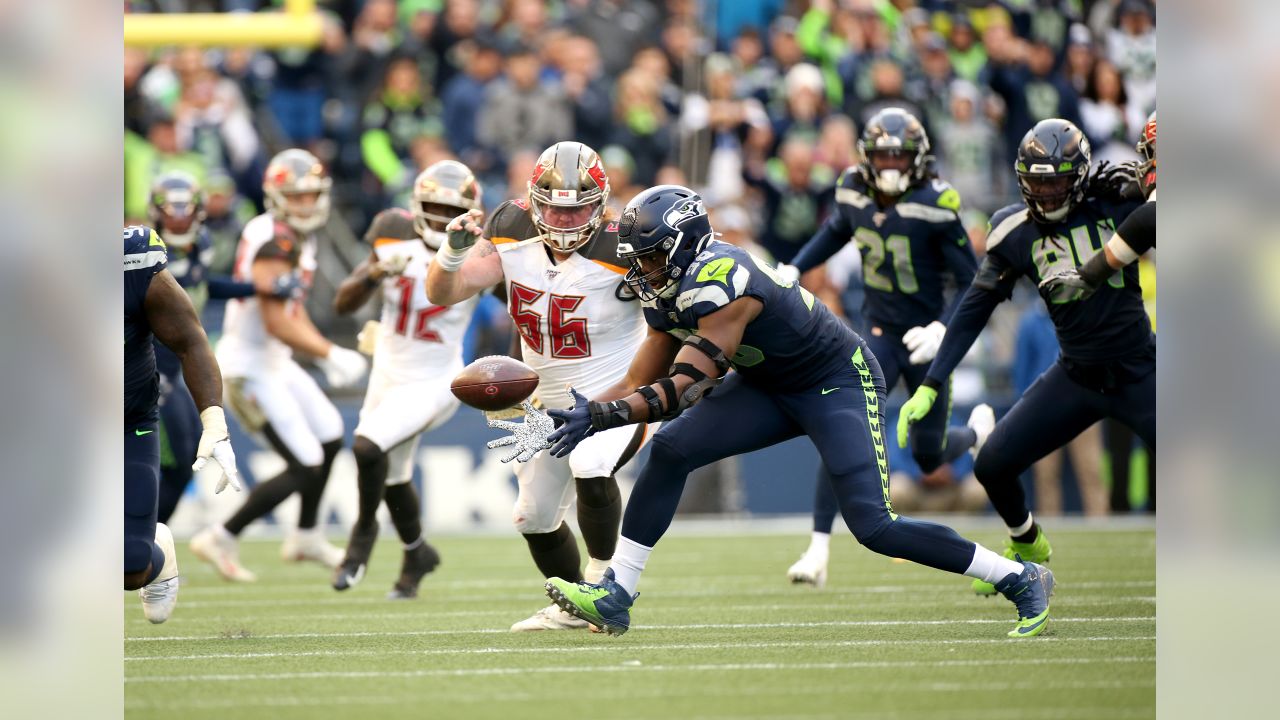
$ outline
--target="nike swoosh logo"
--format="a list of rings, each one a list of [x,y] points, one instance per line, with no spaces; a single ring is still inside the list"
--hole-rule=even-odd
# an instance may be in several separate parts
[[[841,388],[837,388],[825,389],[825,388],[821,391],[821,395],[825,395],[840,389]]]
[[[1038,628],[1042,625],[1047,621],[1048,617],[1046,616],[1039,621],[1032,625],[1027,626],[1018,628],[1019,634],[1026,634],[1033,631]]]
[[[135,436],[144,436],[151,433],[155,430],[148,430],[144,431],[135,429]]]

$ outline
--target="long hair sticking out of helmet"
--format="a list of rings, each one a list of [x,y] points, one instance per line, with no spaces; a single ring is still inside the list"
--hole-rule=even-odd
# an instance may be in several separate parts
[[[482,189],[471,170],[463,163],[453,160],[442,160],[431,165],[420,173],[414,182],[411,205],[414,228],[429,248],[437,250],[447,238],[445,228],[450,221],[469,210],[482,208]]]

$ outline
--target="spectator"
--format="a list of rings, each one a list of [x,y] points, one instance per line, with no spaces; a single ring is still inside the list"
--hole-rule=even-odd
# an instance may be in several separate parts
[[[608,173],[611,189],[607,204],[615,217],[620,216],[628,201],[646,187],[633,182],[635,163],[629,152],[620,145],[606,145],[600,151],[600,158]]]
[[[952,24],[948,39],[950,44],[949,55],[956,75],[977,84],[981,75],[988,62],[989,43],[986,47],[981,43],[967,14],[959,13],[952,17]]]
[[[901,108],[922,120],[928,118],[920,106],[905,96],[904,90],[905,80],[903,71],[897,63],[889,59],[880,59],[873,64],[871,70],[872,94],[868,102],[863,105],[859,115],[860,125],[864,125],[877,113],[886,108],[893,107]]]
[[[942,176],[957,190],[965,205],[990,213],[1003,205],[1003,197],[993,192],[996,184],[994,160],[999,148],[999,138],[994,127],[980,111],[981,95],[977,87],[965,80],[958,79],[952,85],[949,116],[936,125],[933,137],[942,160]],[[1006,172],[1002,164],[998,171]]]
[[[834,196],[834,183],[828,179],[826,183],[814,178],[814,145],[811,139],[796,137],[786,141],[781,147],[778,157],[763,168],[754,163],[746,167],[743,178],[762,195],[763,218],[760,242],[776,263],[788,263],[817,230]]]
[[[1079,124],[1078,96],[1062,74],[1054,70],[1055,59],[1052,48],[1043,42],[1029,44],[1011,35],[1008,26],[997,24],[988,28],[986,38],[991,60],[988,70],[990,86],[1004,101],[1006,108],[1005,139],[1007,156],[1014,157],[1018,143],[1027,130],[1040,120],[1057,117]]]
[[[1109,61],[1099,60],[1094,66],[1084,98],[1081,103],[1081,127],[1092,144],[1094,162],[1106,161],[1123,162],[1136,159],[1128,128],[1126,113],[1127,100],[1122,79],[1118,71]]]
[[[632,62],[631,68],[640,71],[659,84],[659,94],[664,107],[668,114],[674,115],[680,113],[683,91],[672,81],[671,65],[666,53],[659,47],[654,46],[643,48],[637,52]]]
[[[1145,0],[1124,0],[1119,4],[1118,25],[1107,34],[1107,55],[1125,78],[1125,89],[1131,105],[1130,109],[1134,117],[1144,119],[1156,107],[1156,36],[1153,7]],[[1133,128],[1140,128],[1142,124],[1134,123]]]
[[[953,70],[950,57],[946,50],[946,41],[937,33],[928,33],[921,41],[919,53],[919,77],[912,83],[913,89],[908,93],[921,104],[924,113],[920,118],[927,128],[935,128],[938,122],[946,118],[950,113],[950,102],[949,93],[956,76]]]
[[[769,48],[773,63],[776,68],[775,83],[770,89],[766,104],[771,113],[779,113],[784,110],[787,96],[786,76],[793,67],[804,62],[804,54],[797,39],[798,22],[793,16],[781,15],[770,25]]]
[[[465,62],[465,72],[454,75],[442,92],[442,117],[446,139],[452,152],[477,175],[484,176],[500,164],[491,151],[478,141],[477,122],[482,113],[489,85],[500,75],[503,65],[503,58],[496,45],[482,39],[473,44]]]
[[[611,78],[620,75],[629,65],[640,47],[658,42],[661,24],[656,3],[626,2],[622,0],[565,0],[567,25],[580,35],[589,38],[609,38],[600,48],[604,75]]]
[[[153,179],[166,172],[175,170],[185,172],[202,184],[209,171],[203,155],[185,150],[180,146],[176,125],[172,116],[161,107],[153,106],[149,109],[146,123],[148,128],[146,141],[126,142],[125,183],[125,219],[135,222],[143,222],[147,216],[147,211]]]
[[[1087,27],[1081,24],[1076,24],[1071,27],[1066,54],[1064,73],[1068,81],[1077,93],[1083,95],[1090,80],[1096,56],[1092,37]]]
[[[506,195],[496,193],[492,194],[486,191],[485,199],[490,205],[489,209],[494,208],[504,200],[508,198],[526,199],[528,194],[528,185],[541,151],[532,149],[517,152],[507,160],[506,175]],[[611,170],[607,164],[605,170]]]
[[[442,18],[436,22],[429,40],[429,46],[433,54],[437,59],[434,82],[435,87],[445,88],[453,76],[461,72],[466,64],[466,54],[474,41],[478,39],[480,31],[480,15],[479,0],[447,0]]]
[[[598,49],[594,41],[584,36],[573,36],[563,44],[560,67],[562,87],[572,107],[576,139],[594,148],[604,146],[612,126],[612,106],[609,80],[603,76]]]
[[[619,78],[617,82],[614,112],[615,128],[613,136],[613,142],[626,148],[635,161],[635,181],[642,185],[651,185],[658,169],[671,153],[673,145],[669,119],[660,99],[658,86],[652,77],[638,70],[630,70]]]
[[[504,0],[502,14],[495,25],[503,44],[510,46],[521,45],[541,51],[546,40],[549,27],[549,20],[545,0]]]
[[[768,117],[761,103],[753,97],[738,98],[735,93],[736,64],[727,56],[717,53],[708,57],[705,63],[706,97],[696,94],[689,94],[681,115],[685,131],[698,134],[698,139],[692,143],[693,148],[707,151],[710,155],[695,158],[699,167],[707,167],[706,187],[704,196],[710,204],[738,201],[743,194],[742,165],[744,153],[761,160],[768,150],[771,131]]]
[[[823,78],[820,71],[812,64],[802,63],[791,67],[785,78],[785,105],[782,112],[772,118],[773,153],[785,142],[794,137],[804,137],[811,141],[816,140],[821,125],[827,115]]]
[[[732,55],[738,69],[734,96],[741,98],[752,97],[763,105],[769,101],[771,91],[779,81],[779,74],[777,66],[773,58],[766,55],[763,41],[759,32],[751,28],[745,28],[734,41],[732,47]]]
[[[276,67],[268,97],[269,106],[285,136],[284,140],[288,145],[312,147],[324,135],[323,107],[336,78],[336,60],[347,48],[346,36],[337,18],[324,13],[324,28],[321,44],[317,49],[283,48],[274,53]]]
[[[123,76],[124,80],[124,125],[126,132],[130,132],[140,137],[146,135],[146,116],[148,109],[148,101],[141,89],[141,80],[147,69],[149,61],[146,50],[127,46],[124,50]]]
[[[678,20],[672,20],[667,23],[662,32],[661,45],[668,61],[670,78],[678,87],[687,88],[701,87],[700,64],[699,58],[704,55],[702,48],[703,40],[696,25]]]
[[[541,62],[531,48],[521,46],[514,49],[506,59],[505,77],[490,84],[479,120],[477,135],[480,142],[497,152],[499,158],[507,158],[522,150],[540,150],[559,140],[574,136],[572,110],[562,90],[557,86],[540,83]]]
[[[345,62],[345,71],[347,90],[353,98],[362,100],[372,94],[385,78],[388,66],[404,38],[397,24],[397,12],[394,0],[367,0],[356,20],[351,32],[351,47]]]
[[[833,114],[824,121],[814,154],[815,176],[821,178],[830,178],[833,183],[843,171],[857,163],[856,141],[857,137],[857,130],[853,121],[845,115]]]
[[[219,77],[211,68],[202,66],[183,75],[182,93],[174,111],[179,144],[204,156],[208,168],[223,167],[230,172],[244,192],[246,185],[260,180],[252,170],[260,150],[260,142],[249,111],[235,83]]]
[[[418,171],[413,159],[413,144],[421,135],[442,135],[438,111],[430,96],[430,88],[423,83],[418,64],[413,58],[401,56],[394,59],[387,66],[385,78],[379,91],[365,107],[360,145],[366,169],[376,179],[378,187],[384,195],[393,196],[409,188]]]
[[[224,172],[216,171],[209,173],[205,186],[205,214],[204,227],[209,231],[212,243],[213,257],[209,264],[209,273],[229,276],[233,271],[235,251],[244,225],[256,214],[252,206],[237,194],[233,180]]]

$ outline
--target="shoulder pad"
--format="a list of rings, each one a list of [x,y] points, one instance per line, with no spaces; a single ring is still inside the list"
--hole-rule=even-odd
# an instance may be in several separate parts
[[[677,311],[693,308],[696,316],[708,314],[740,297],[746,292],[751,272],[739,258],[728,252],[708,249],[698,256],[701,260],[695,260],[680,281],[680,291],[674,301]]]
[[[522,201],[508,200],[503,203],[489,216],[484,229],[484,236],[489,239],[497,245],[521,241],[539,236],[539,232],[532,222],[526,205]]]
[[[168,262],[167,248],[160,236],[154,229],[146,226],[131,226],[123,229],[124,249],[124,267],[126,271],[152,268],[154,272],[158,272]]]
[[[986,243],[988,252],[998,245],[1012,233],[1030,222],[1028,209],[1024,205],[1016,204],[1003,208],[995,213],[991,219]]]
[[[379,212],[374,218],[364,237],[365,241],[372,245],[379,239],[404,240],[418,239],[418,235],[413,225],[413,216],[405,209],[394,207]]]

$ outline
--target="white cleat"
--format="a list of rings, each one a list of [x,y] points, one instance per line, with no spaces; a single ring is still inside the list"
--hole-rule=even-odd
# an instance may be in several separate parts
[[[994,412],[990,405],[984,403],[975,407],[966,425],[975,431],[976,439],[971,451],[975,459],[996,425]]]
[[[589,627],[587,622],[561,609],[557,605],[553,604],[540,610],[530,617],[514,624],[510,628],[510,632],[523,632],[553,630],[570,630],[583,629]]]
[[[809,584],[817,588],[821,588],[825,585],[827,578],[828,555],[809,552],[805,552],[787,571],[787,579],[794,584]]]
[[[165,555],[165,562],[160,572],[152,582],[139,590],[144,615],[152,624],[160,624],[168,619],[176,605],[179,587],[178,567],[176,557],[176,550],[171,532],[165,524],[157,522],[155,541]]]
[[[196,534],[189,543],[189,548],[196,557],[210,563],[224,579],[236,582],[255,582],[257,578],[255,574],[242,566],[238,559],[238,540],[218,524],[205,529]]]
[[[298,529],[286,535],[281,547],[281,557],[288,562],[312,561],[334,569],[340,565],[345,557],[345,551],[329,543],[318,527],[309,529]]]

